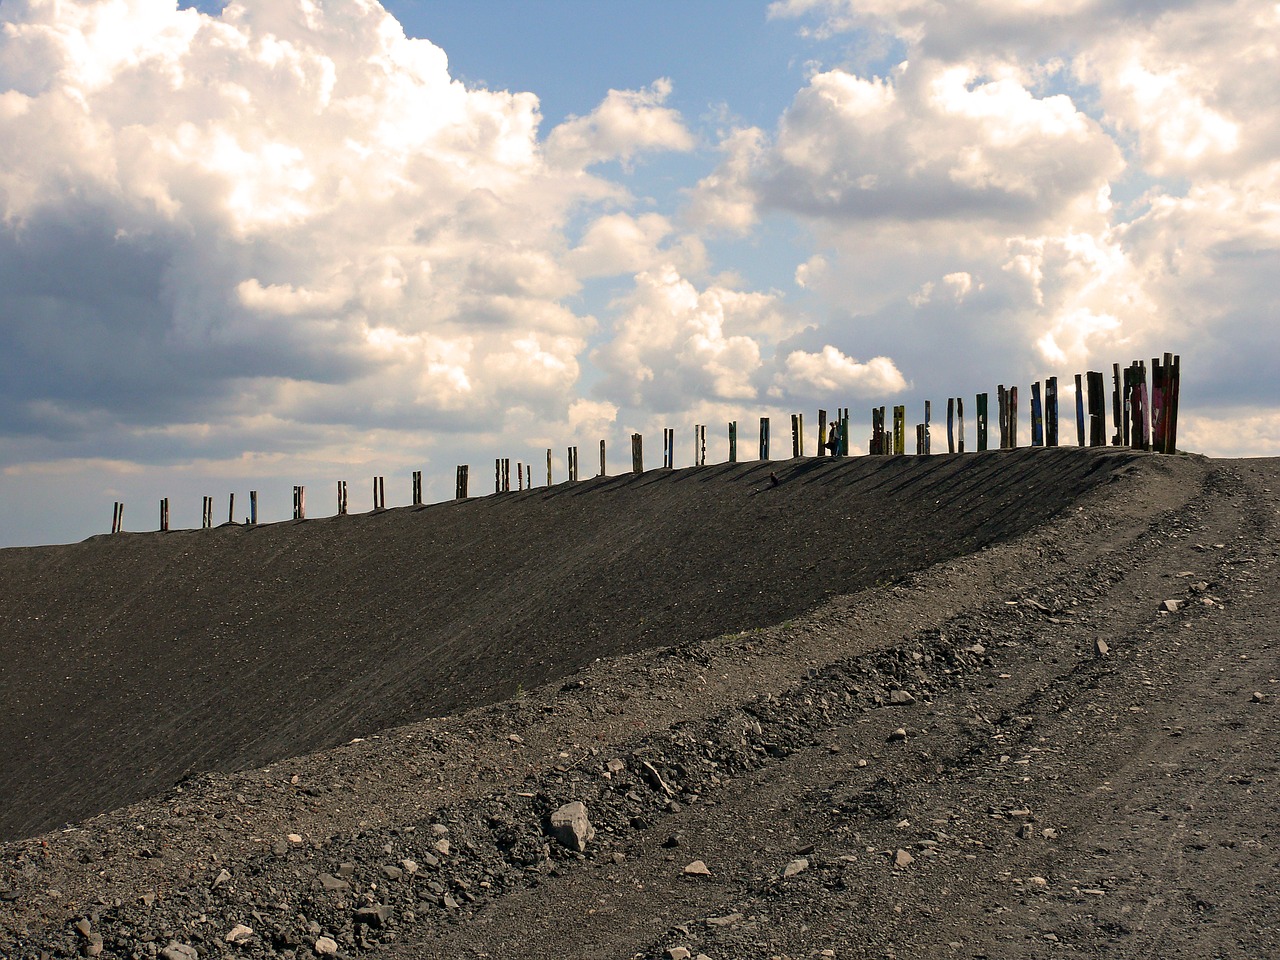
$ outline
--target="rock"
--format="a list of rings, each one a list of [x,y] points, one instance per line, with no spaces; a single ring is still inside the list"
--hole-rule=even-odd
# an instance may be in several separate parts
[[[1161,611],[1169,613],[1176,613],[1182,606],[1184,602],[1174,599],[1167,599],[1161,603]]]
[[[90,920],[86,918],[82,918],[74,924],[74,928],[81,937],[86,939],[90,936],[91,930],[91,924]]]
[[[907,705],[915,702],[915,698],[908,690],[896,689],[890,692],[888,701],[890,705]]]
[[[643,775],[645,779],[654,789],[659,790],[669,796],[673,796],[674,792],[664,780],[656,768],[647,761],[643,761],[641,765]]]
[[[731,914],[719,917],[709,917],[704,921],[709,925],[719,927],[726,927],[731,926],[741,920],[744,916],[740,913],[736,912]]]
[[[81,952],[86,957],[97,957],[101,955],[104,948],[102,935],[96,933],[92,933],[87,936],[86,942],[82,945]]]
[[[1100,638],[1095,640],[1094,645],[1095,656],[1101,658],[1109,656],[1109,644],[1103,639]]]
[[[914,862],[914,858],[909,851],[902,849],[897,849],[894,859],[894,866],[900,868],[905,868]]]
[[[401,861],[401,866],[405,873],[412,875],[416,874],[419,868],[419,866],[417,862],[411,859],[405,859]]]
[[[617,774],[625,771],[626,767],[625,761],[619,758],[609,759],[606,765],[607,771],[611,774]]]
[[[238,944],[246,942],[254,936],[254,932],[251,927],[244,924],[236,924],[226,935],[224,939],[229,943]]]
[[[1017,834],[1020,839],[1030,839],[1034,837],[1035,833],[1034,829],[1030,823],[1024,823],[1018,829]]]
[[[1255,691],[1250,698],[1251,702],[1258,703],[1264,702],[1266,698],[1265,694],[1260,691]]]
[[[339,878],[327,873],[322,873],[317,878],[323,890],[330,892],[335,892],[344,891],[350,889],[350,885],[346,880]]]
[[[446,839],[440,839],[433,845],[433,849],[442,856],[450,856],[451,847],[450,842]]]
[[[391,907],[380,904],[360,908],[355,911],[355,922],[377,929],[381,928],[390,920],[392,913]]]
[[[381,875],[386,879],[391,881],[400,880],[404,874],[403,868],[389,865],[385,865],[380,868]]]
[[[1028,878],[1027,883],[1028,886],[1034,889],[1041,890],[1047,888],[1048,882],[1046,878],[1038,876],[1033,876]]]
[[[355,863],[351,862],[344,862],[339,865],[337,874],[340,878],[349,879],[354,876],[356,869]]]
[[[584,853],[588,843],[594,838],[596,832],[589,820],[586,807],[581,801],[574,801],[562,806],[550,815],[550,827],[552,835],[557,842],[568,849]]]
[[[905,728],[900,727],[891,733],[887,738],[889,742],[901,742],[906,741],[908,735]]]
[[[518,734],[513,733],[508,735],[508,741],[514,744],[521,745],[525,743],[524,739]]]
[[[665,956],[670,960],[691,960],[692,954],[688,949],[682,946],[678,946],[666,949]]]
[[[799,858],[789,862],[783,867],[782,874],[782,878],[788,878],[796,875],[806,870],[810,865],[807,858]]]
[[[433,835],[439,837],[448,835],[450,831],[446,825],[438,823],[435,823],[431,825],[430,829]]]
[[[222,869],[212,883],[212,888],[216,889],[230,881],[232,877],[231,873],[225,869]]]
[[[170,941],[170,943],[161,951],[160,956],[163,960],[198,960],[199,955],[197,951],[194,947],[174,941]]]
[[[320,956],[336,956],[338,951],[338,946],[335,940],[327,936],[321,936],[314,942],[314,952]]]
[[[289,843],[297,845],[303,843],[303,838],[300,834],[294,833],[289,833],[286,838]]]
[[[680,847],[682,844],[682,838],[680,834],[673,834],[663,841],[661,845],[663,848],[672,849]]]
[[[684,867],[683,873],[688,876],[711,876],[712,872],[702,860],[695,860]]]

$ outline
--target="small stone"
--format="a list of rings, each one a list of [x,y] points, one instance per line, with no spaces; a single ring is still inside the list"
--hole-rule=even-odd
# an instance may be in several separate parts
[[[1167,599],[1161,603],[1161,611],[1169,613],[1176,613],[1183,605],[1182,601],[1174,599]]]
[[[1255,691],[1250,698],[1251,702],[1258,703],[1264,702],[1266,698],[1265,694],[1260,691]]]
[[[682,838],[680,834],[673,834],[664,840],[661,845],[663,848],[672,849],[680,847],[682,844]]]
[[[244,924],[237,924],[228,932],[224,938],[226,942],[236,944],[244,943],[254,936],[254,932],[251,927]]]
[[[1109,656],[1109,644],[1103,639],[1100,638],[1095,640],[1094,645],[1095,656],[1101,658]]]
[[[300,834],[294,833],[289,833],[286,838],[289,843],[297,845],[303,843],[303,838]]]
[[[788,878],[796,875],[808,869],[810,864],[808,858],[798,858],[787,863],[782,870],[782,874],[783,878]]]
[[[436,823],[431,825],[430,829],[433,835],[438,836],[447,836],[450,832],[448,826],[438,823]]]
[[[889,703],[892,705],[907,705],[915,702],[915,698],[908,690],[896,689],[890,692],[889,697]]]
[[[388,906],[377,904],[357,909],[355,913],[355,922],[377,929],[381,928],[391,919],[392,909]]]
[[[86,918],[82,918],[74,924],[74,928],[80,936],[87,939],[90,935],[91,931],[91,924],[90,920]]]
[[[517,745],[521,745],[525,743],[524,739],[518,734],[513,733],[507,736],[508,741]]]
[[[665,956],[670,960],[689,960],[692,956],[691,952],[686,948],[682,946],[678,946],[667,949]]]
[[[626,764],[624,760],[617,758],[609,760],[606,765],[607,771],[611,774],[617,774],[623,772],[626,768]]]
[[[212,886],[215,889],[225,884],[231,880],[232,876],[230,872],[225,869],[222,869],[213,881]]]
[[[914,862],[914,858],[909,851],[902,849],[897,849],[894,860],[894,866],[900,868],[905,868]]]
[[[97,957],[101,955],[104,948],[102,935],[96,933],[92,933],[88,935],[86,942],[82,945],[81,952],[86,957]]]
[[[174,941],[171,941],[160,953],[162,960],[198,960],[198,952],[194,947]]]
[[[709,925],[719,927],[726,927],[731,926],[741,920],[744,916],[740,913],[736,912],[728,915],[717,917],[708,917],[705,922]]]
[[[552,813],[550,820],[551,833],[557,842],[568,849],[584,853],[588,844],[595,836],[596,832],[589,820],[586,806],[580,801],[574,801],[562,806]]]
[[[684,867],[683,873],[688,876],[711,876],[712,872],[702,860],[695,860]]]
[[[889,742],[901,742],[907,740],[907,732],[905,728],[900,727],[891,733],[887,738]]]
[[[1020,839],[1031,839],[1034,837],[1035,833],[1034,829],[1030,823],[1023,823],[1018,829],[1017,834]]]
[[[440,839],[433,845],[433,849],[442,856],[450,856],[451,847],[450,842],[446,839]]]
[[[346,880],[339,878],[327,873],[322,873],[317,878],[323,890],[330,892],[335,892],[344,891],[350,889],[350,885]]]
[[[380,868],[380,872],[385,879],[393,881],[399,880],[403,877],[404,873],[403,869],[397,866],[385,865]]]
[[[442,905],[449,910],[457,910],[459,906],[457,902],[452,896],[445,894],[442,898]]]
[[[336,956],[338,951],[338,945],[335,940],[327,936],[321,936],[314,942],[314,951],[317,955],[324,956]]]
[[[419,866],[417,862],[411,859],[405,859],[401,861],[401,867],[406,874],[413,875],[417,873]]]
[[[1028,878],[1027,885],[1032,888],[1042,890],[1048,887],[1048,881],[1046,878],[1038,876],[1033,876]]]

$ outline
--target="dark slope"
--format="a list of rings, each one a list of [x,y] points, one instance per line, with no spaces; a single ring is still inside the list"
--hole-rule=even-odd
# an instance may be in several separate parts
[[[73,546],[0,550],[0,796],[0,840],[25,836],[162,791],[190,772],[249,767],[335,744],[383,728],[493,700],[569,673],[593,659],[780,622],[834,593],[848,593],[1013,536],[1047,519],[1132,460],[1131,454],[1067,449],[952,456],[807,460],[648,472],[429,507],[262,526],[101,537]]]

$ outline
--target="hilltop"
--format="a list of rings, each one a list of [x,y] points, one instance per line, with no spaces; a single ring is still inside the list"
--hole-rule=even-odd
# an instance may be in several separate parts
[[[317,948],[382,957],[658,957],[685,948],[711,957],[850,956],[1261,956],[1278,950],[1275,765],[1276,461],[1223,461],[1073,449],[721,466],[606,478],[452,504],[249,528],[108,536],[66,547],[0,551],[4,716],[0,753],[6,844],[0,862],[0,949],[13,956],[69,955],[101,943],[107,955],[154,956],[168,948],[241,956],[312,956]],[[581,854],[550,838],[549,814],[573,799],[584,802],[595,831]],[[68,820],[76,826],[23,840]]]

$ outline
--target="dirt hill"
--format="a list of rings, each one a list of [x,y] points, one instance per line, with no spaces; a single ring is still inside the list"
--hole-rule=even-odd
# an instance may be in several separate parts
[[[547,957],[776,956],[1264,956],[1277,954],[1276,759],[1277,463],[1069,450],[723,466],[604,479],[457,504],[271,526],[107,537],[68,547],[0,551],[3,827],[14,838],[162,792],[161,797],[0,849],[0,952],[6,955],[211,956]],[[568,801],[582,801],[592,829],[557,841],[550,815]]]

